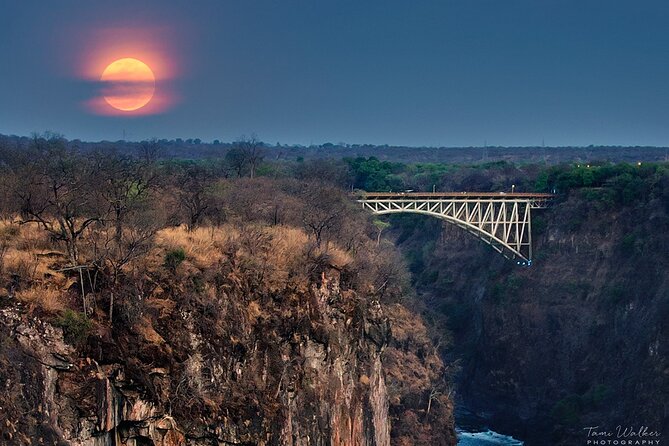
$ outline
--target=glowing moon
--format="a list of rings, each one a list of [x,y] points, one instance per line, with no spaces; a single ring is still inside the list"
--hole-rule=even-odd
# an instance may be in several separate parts
[[[155,90],[155,77],[153,72],[148,65],[138,59],[130,58],[123,58],[115,61],[108,65],[103,72],[100,79],[103,84],[103,95],[106,102],[114,108],[123,111],[128,112],[140,109],[149,103],[153,97]]]

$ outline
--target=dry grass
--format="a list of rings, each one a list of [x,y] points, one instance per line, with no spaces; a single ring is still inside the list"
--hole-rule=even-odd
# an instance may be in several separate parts
[[[247,313],[248,319],[254,323],[263,315],[262,309],[261,308],[257,301],[250,301],[246,309]]]
[[[289,284],[294,287],[306,287],[306,274],[299,274],[304,268],[306,249],[308,242],[308,238],[306,234],[298,229],[287,227],[273,227],[266,230],[271,240],[269,248],[263,254],[263,263],[265,266],[265,273],[263,277],[265,284],[269,290],[274,291],[284,289]]]
[[[165,228],[156,233],[153,247],[148,254],[135,262],[145,271],[157,270],[164,267],[166,252],[182,248],[187,256],[176,273],[185,277],[217,269],[219,264],[232,263],[236,265],[229,278],[244,276],[243,269],[254,271],[253,276],[259,278],[268,291],[280,291],[286,289],[307,289],[309,284],[310,259],[316,258],[338,268],[343,268],[353,261],[350,255],[333,244],[316,249],[307,234],[301,229],[285,226],[238,225],[227,224],[214,227],[201,227],[189,232],[184,226]],[[0,284],[8,283],[12,276],[19,276],[24,284],[48,282],[53,289],[65,289],[70,283],[65,275],[56,271],[63,258],[59,245],[50,240],[46,231],[33,223],[21,225],[9,220],[0,220],[0,240],[3,244],[3,254],[0,258]],[[22,299],[40,305],[44,301],[45,310],[49,311],[60,306],[50,306],[53,291],[39,285],[33,290],[25,289]],[[82,244],[79,252],[84,253],[89,241],[86,237],[104,238],[104,229],[91,227]],[[205,294],[214,298],[217,291],[205,283]],[[258,315],[251,314],[252,319]]]
[[[48,234],[36,223],[19,224],[17,219],[12,220],[0,220],[0,239],[4,239],[12,246],[19,250],[36,252],[49,251],[53,250],[54,246],[50,239]]]
[[[156,246],[165,250],[171,250],[179,248],[183,248],[186,252],[187,260],[200,268],[206,268],[214,266],[217,262],[223,258],[223,247],[233,239],[239,236],[239,231],[228,225],[219,228],[209,227],[198,228],[190,232],[183,226],[162,229],[156,235]]]
[[[301,229],[285,226],[247,226],[243,229],[227,224],[219,227],[201,227],[189,233],[183,226],[163,229],[156,236],[156,250],[154,250],[154,266],[158,266],[166,251],[182,248],[186,254],[186,260],[181,268],[183,273],[194,267],[203,270],[214,267],[220,262],[230,261],[233,257],[257,269],[265,286],[271,291],[278,291],[287,287],[302,288],[307,287],[308,275],[305,269],[308,265],[307,253],[311,250],[311,255],[325,258],[329,264],[338,268],[343,268],[352,263],[353,258],[347,253],[333,244],[314,250],[308,235]]]
[[[8,274],[17,275],[23,278],[32,279],[47,271],[48,269],[38,258],[35,254],[29,252],[16,250],[15,248],[9,248],[5,254],[3,261],[3,271]]]
[[[349,265],[353,262],[353,258],[351,254],[330,243],[324,251],[324,253],[327,257],[330,265],[341,269]]]
[[[15,275],[30,281],[43,279],[50,276],[57,281],[63,279],[62,274],[58,274],[49,267],[54,258],[61,257],[61,253],[56,250],[47,233],[36,224],[32,223],[20,225],[12,220],[0,220],[0,243],[3,247],[3,255],[1,259],[0,272],[6,276]]]
[[[0,220],[0,240],[5,241],[10,241],[14,239],[18,236],[20,232],[20,228],[18,224],[13,222],[10,220]]]
[[[299,287],[305,287],[308,274],[305,270],[308,265],[307,252],[313,247],[307,234],[299,228],[276,226],[265,229],[271,237],[271,247],[265,254],[267,262],[271,267],[265,277],[266,284],[270,290],[279,290],[285,288],[287,284]],[[353,259],[350,254],[331,243],[319,249],[313,249],[312,256],[326,258],[328,264],[341,269],[352,263]]]
[[[67,305],[63,298],[63,293],[59,290],[47,287],[43,285],[38,285],[38,286],[16,292],[16,298],[20,301],[32,306],[36,306],[41,308],[45,311],[54,314],[64,311]]]
[[[282,226],[275,226],[267,228],[273,239],[273,244],[274,248],[281,251],[294,252],[299,249],[302,249],[308,242],[308,237],[306,233],[300,229],[292,227]]]
[[[12,220],[0,220],[0,242],[4,248],[2,257],[0,261],[0,278],[6,285],[14,275],[21,279],[22,287],[15,295],[18,300],[34,307],[40,308],[46,312],[55,314],[61,312],[68,306],[64,294],[60,290],[67,286],[67,278],[61,273],[52,270],[53,260],[61,257],[60,253],[56,250],[47,233],[36,224],[30,223],[21,225]],[[25,287],[27,283],[33,285]]]

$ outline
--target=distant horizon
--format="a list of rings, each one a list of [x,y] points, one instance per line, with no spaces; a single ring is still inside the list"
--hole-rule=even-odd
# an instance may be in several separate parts
[[[337,147],[360,147],[367,146],[380,148],[382,147],[416,149],[478,149],[495,148],[518,149],[552,149],[571,148],[575,149],[600,148],[628,148],[669,149],[669,145],[650,145],[608,144],[566,145],[479,145],[413,145],[378,143],[336,142],[327,141],[320,143],[315,142],[311,144],[275,142],[267,141],[258,136],[258,140],[269,147],[295,147],[305,148],[316,147],[321,147],[329,145]],[[26,139],[32,139],[35,135],[40,136],[49,132],[62,137],[68,142],[77,141],[90,144],[111,143],[127,143],[131,144],[154,140],[198,145],[231,145],[240,138],[235,138],[227,140],[217,138],[206,140],[196,137],[185,137],[167,138],[153,137],[142,139],[102,139],[96,140],[76,138],[72,138],[53,130],[48,130],[44,132],[33,132],[27,135],[22,135],[0,132],[0,137]],[[199,139],[199,143],[192,142]]]

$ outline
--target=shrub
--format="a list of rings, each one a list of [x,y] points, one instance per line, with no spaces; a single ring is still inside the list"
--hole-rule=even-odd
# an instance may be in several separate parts
[[[574,425],[579,421],[582,409],[582,401],[580,396],[574,394],[562,399],[556,403],[551,412],[551,414],[559,423],[569,425]]]
[[[609,302],[613,305],[619,304],[624,301],[626,297],[625,288],[619,285],[614,285],[606,290],[606,292]]]
[[[60,291],[42,286],[38,286],[18,291],[16,294],[16,298],[21,301],[38,307],[49,313],[57,313],[63,310],[65,306],[62,298],[62,294]]]
[[[630,256],[634,254],[636,250],[635,248],[637,241],[637,237],[635,233],[627,233],[622,239],[620,245],[623,255]]]
[[[194,291],[199,294],[203,293],[205,290],[205,285],[206,285],[205,281],[202,276],[198,275],[191,277],[192,286]]]
[[[171,250],[166,253],[164,262],[164,266],[169,269],[173,271],[186,259],[186,254],[184,248],[177,248]]]
[[[612,394],[612,390],[607,386],[602,384],[598,384],[588,390],[588,392],[583,395],[583,401],[585,405],[594,408],[599,406],[610,398]]]
[[[92,328],[92,321],[83,313],[77,312],[70,309],[67,309],[57,321],[57,325],[63,329],[65,340],[72,344],[85,342]]]
[[[461,303],[449,302],[440,307],[441,312],[447,316],[447,326],[455,333],[461,332],[471,325],[473,314],[473,310],[469,305]]]
[[[2,221],[0,224],[0,240],[10,240],[14,239],[18,237],[20,233],[20,229],[18,225],[12,224],[10,222]]]
[[[587,392],[581,395],[575,394],[570,395],[562,399],[556,403],[551,412],[552,417],[561,424],[570,425],[574,425],[578,423],[582,415],[592,411],[599,407],[612,396],[612,391],[608,386],[601,384],[597,384],[589,389]]]

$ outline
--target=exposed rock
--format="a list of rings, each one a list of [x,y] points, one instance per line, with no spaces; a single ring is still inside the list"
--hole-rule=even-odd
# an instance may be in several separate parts
[[[380,304],[374,301],[367,305],[352,294],[342,297],[337,277],[323,276],[321,282],[295,298],[293,312],[284,314],[294,321],[285,327],[270,315],[265,322],[244,334],[215,320],[197,320],[197,309],[186,301],[165,322],[145,317],[142,321],[151,326],[127,332],[124,343],[93,359],[64,342],[62,330],[36,317],[30,317],[19,307],[6,307],[1,310],[0,330],[5,352],[11,352],[16,362],[3,365],[3,386],[19,386],[30,390],[22,409],[32,413],[34,425],[31,429],[0,409],[5,426],[4,437],[8,444],[20,444],[25,435],[33,434],[47,443],[77,446],[150,445],[168,446],[233,444],[332,445],[389,446],[391,442],[388,398],[381,355],[390,338],[390,324]],[[153,350],[155,345],[164,343],[171,349]],[[156,333],[160,340],[154,335],[144,339],[140,333]],[[13,382],[11,374],[20,375],[19,382]],[[151,362],[141,356],[151,351]],[[30,373],[20,374],[19,368],[29,369]],[[3,404],[11,403],[4,394]]]

